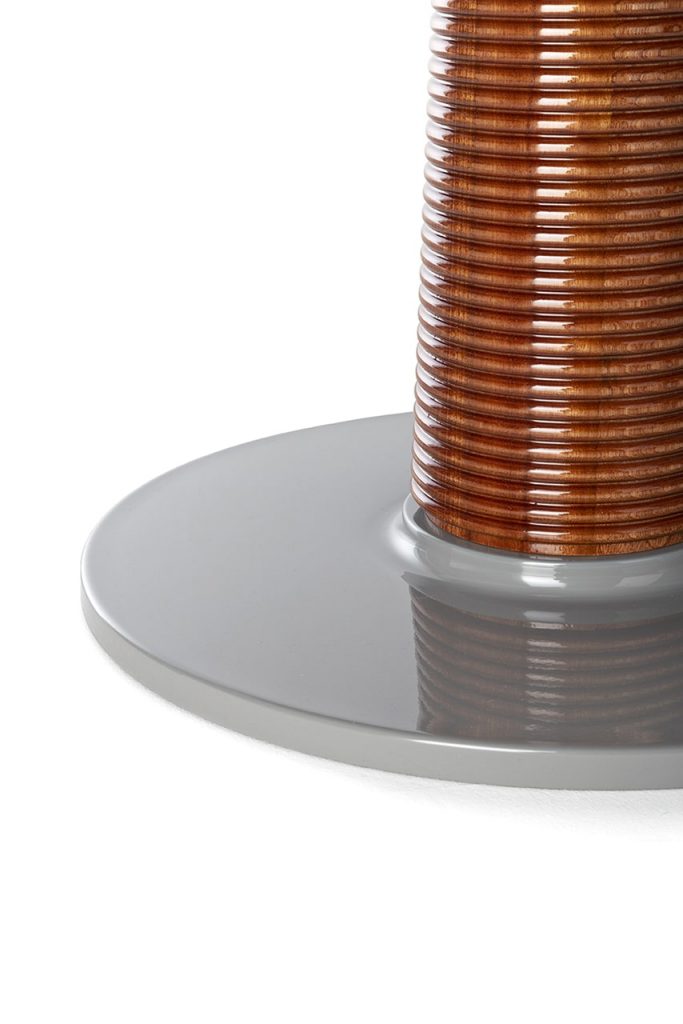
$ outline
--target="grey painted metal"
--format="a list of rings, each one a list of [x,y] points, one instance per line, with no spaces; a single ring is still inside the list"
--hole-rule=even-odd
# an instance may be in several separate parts
[[[628,558],[558,560],[510,555],[456,542],[435,532],[408,499],[411,417],[406,414],[337,424],[273,437],[207,456],[155,479],[119,503],[93,531],[82,557],[82,595],[86,620],[99,643],[127,672],[167,699],[211,721],[282,746],[354,764],[444,779],[528,787],[604,789],[676,788],[683,786],[683,694],[678,643],[683,651],[683,547]],[[587,664],[598,666],[598,674],[586,678]]]

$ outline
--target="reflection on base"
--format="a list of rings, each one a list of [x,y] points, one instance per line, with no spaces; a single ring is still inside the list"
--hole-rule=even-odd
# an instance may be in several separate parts
[[[532,613],[490,616],[454,607],[426,595],[414,586],[410,587],[414,624],[420,710],[418,728],[430,734],[489,742],[523,741],[587,745],[638,746],[679,743],[683,738],[683,612],[616,624],[557,621]]]

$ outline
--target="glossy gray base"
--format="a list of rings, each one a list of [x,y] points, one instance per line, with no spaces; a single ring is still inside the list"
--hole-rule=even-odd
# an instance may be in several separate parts
[[[557,560],[519,557],[459,543],[435,534],[406,495],[409,485],[410,415],[399,415],[332,425],[270,438],[208,456],[154,480],[118,504],[92,533],[82,559],[83,604],[88,624],[100,644],[127,672],[167,699],[211,721],[279,745],[354,764],[443,779],[541,788],[630,789],[683,787],[683,695],[679,651],[683,651],[683,548],[617,559]]]

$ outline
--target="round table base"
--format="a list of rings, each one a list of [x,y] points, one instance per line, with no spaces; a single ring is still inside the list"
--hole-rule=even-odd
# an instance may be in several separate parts
[[[90,535],[83,557],[82,581],[85,616],[98,642],[122,668],[163,697],[209,720],[284,747],[358,765],[443,779],[526,787],[596,789],[678,788],[683,785],[683,649],[682,548],[623,559],[555,561],[503,554],[440,537],[405,498],[408,491],[411,417],[406,414],[331,425],[269,438],[201,458],[148,483],[116,506]]]

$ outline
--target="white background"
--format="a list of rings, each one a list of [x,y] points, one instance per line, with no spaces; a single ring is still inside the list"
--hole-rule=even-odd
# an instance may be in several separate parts
[[[85,631],[78,605],[78,557],[90,526],[122,495],[175,464],[248,439],[318,423],[408,409],[412,391],[429,9],[426,0],[261,0],[257,3],[199,0],[7,0],[0,25],[3,501],[2,864],[0,1017],[8,1024],[301,1021],[679,1021],[679,988],[683,793],[598,795],[510,791],[424,781],[340,766],[271,748],[196,720],[150,694],[113,667]]]

